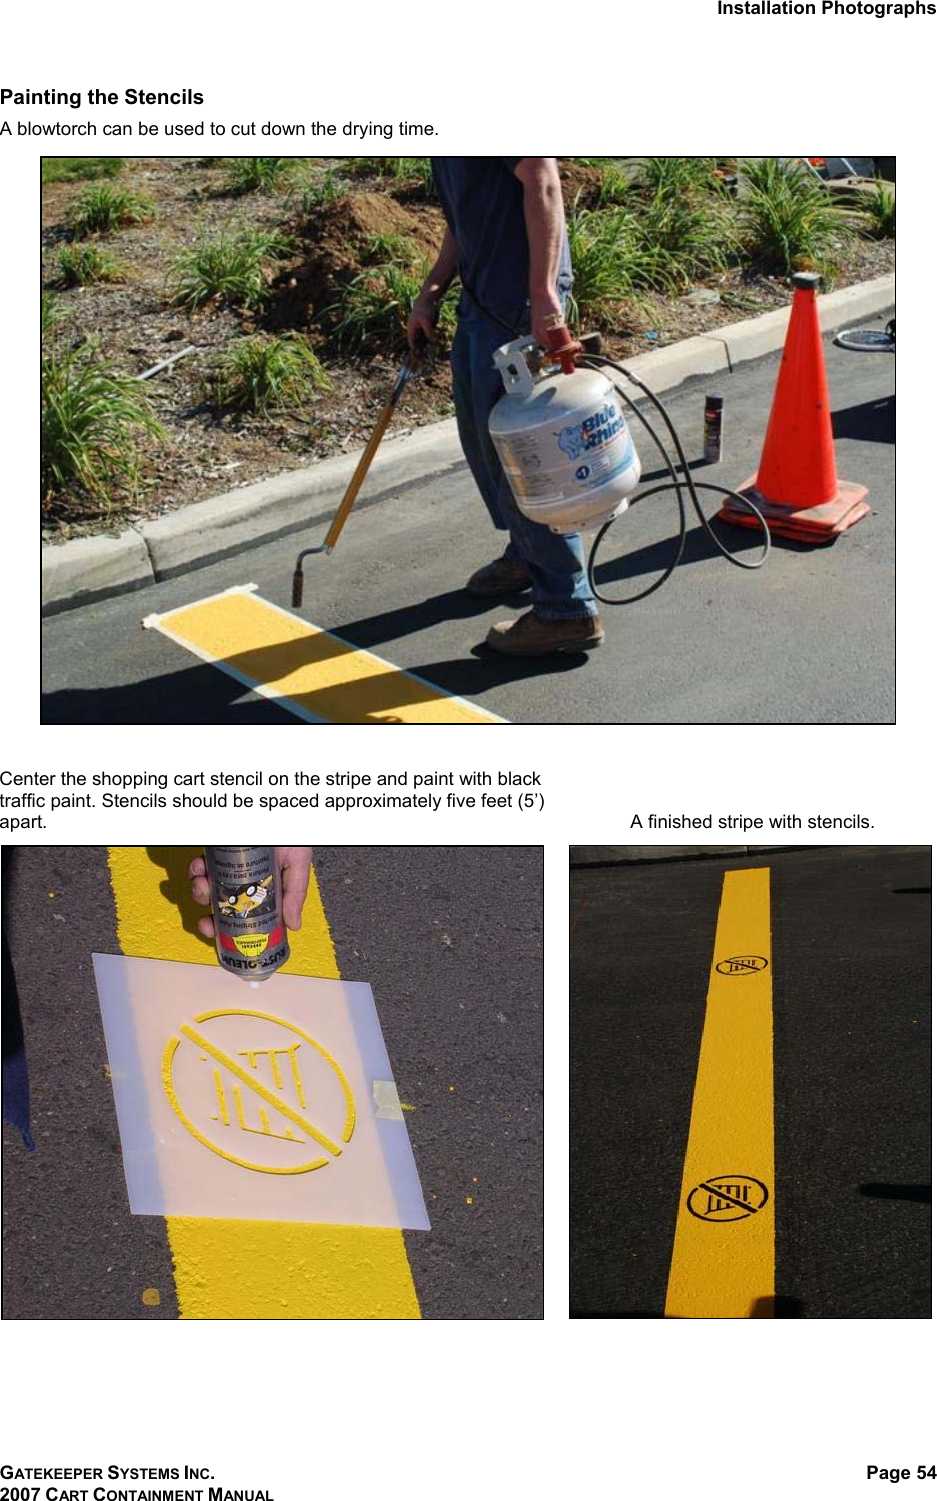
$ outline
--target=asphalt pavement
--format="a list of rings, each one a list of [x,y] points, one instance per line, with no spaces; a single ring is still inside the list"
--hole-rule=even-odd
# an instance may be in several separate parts
[[[770,867],[773,958],[776,1318],[931,1318],[930,1176],[931,1104],[930,965],[931,851],[926,847],[818,847],[749,857],[724,856],[571,872],[570,1008],[571,1090],[571,1310],[575,1317],[663,1317],[722,883],[725,871]]]
[[[891,723],[894,718],[894,358],[850,354],[825,342],[840,477],[867,485],[873,514],[831,546],[812,548],[778,539],[765,570],[747,573],[717,556],[694,516],[684,560],[674,578],[653,598],[628,608],[602,608],[608,643],[597,653],[517,664],[495,657],[481,644],[492,623],[526,607],[526,598],[491,607],[472,601],[461,588],[469,573],[498,552],[498,542],[466,470],[369,505],[366,492],[332,557],[309,560],[304,618],[511,721],[545,723]],[[288,608],[294,555],[314,536],[290,536],[149,588],[49,618],[43,626],[44,723],[299,723],[289,713],[141,625],[144,616],[189,604],[239,584],[256,583],[263,598]],[[725,400],[725,455],[720,467],[702,467],[703,402],[708,382],[692,382],[665,397],[698,478],[738,487],[757,470],[780,358],[772,355],[718,378]],[[619,598],[640,591],[668,563],[676,528],[675,505],[666,495],[633,508],[615,526],[599,568],[600,587]],[[751,557],[757,551],[757,534],[716,523],[728,546]],[[646,478],[660,470],[660,458],[639,433]]]
[[[542,1317],[542,909],[542,852],[537,848],[339,848],[316,850],[316,873],[342,976],[371,983],[401,1100],[414,1107],[405,1117],[433,1230],[405,1233],[407,1253],[424,1319],[538,1319]],[[10,940],[27,1040],[36,1152],[28,1153],[14,1130],[3,1127],[3,1317],[22,1319],[146,1319],[179,1317],[164,1220],[129,1215],[114,1105],[91,962],[92,951],[120,952],[105,848],[16,848],[4,891],[4,929]]]

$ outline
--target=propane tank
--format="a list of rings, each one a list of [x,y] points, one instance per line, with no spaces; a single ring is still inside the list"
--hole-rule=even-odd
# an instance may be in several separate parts
[[[601,372],[583,366],[566,375],[548,362],[542,371],[532,371],[531,361],[543,360],[543,351],[529,335],[499,348],[493,359],[502,376],[506,390],[490,414],[489,432],[520,510],[529,519],[563,535],[605,523],[621,513],[640,480],[640,462],[613,385]]]

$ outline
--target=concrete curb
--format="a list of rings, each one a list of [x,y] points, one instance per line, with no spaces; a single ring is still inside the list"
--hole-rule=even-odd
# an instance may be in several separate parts
[[[351,477],[360,457],[358,453],[324,460],[313,466],[289,472],[184,508],[138,528],[148,550],[155,580],[170,578],[193,567],[243,550],[245,546],[272,539],[329,520]],[[387,441],[379,451],[369,473],[365,506],[427,478],[444,474],[463,461],[454,418]]]
[[[790,314],[789,308],[782,308],[701,336],[702,340],[722,344],[725,352],[725,364],[721,367],[731,371],[739,364],[774,352],[783,346]],[[825,334],[893,308],[895,297],[895,276],[888,275],[817,298],[821,329]]]
[[[47,605],[71,602],[78,604],[89,598],[98,598],[147,586],[155,581],[147,544],[138,532],[129,530],[116,537],[102,536],[79,538],[59,546],[45,546],[42,553],[42,605],[45,613]]]
[[[61,545],[47,544],[42,548],[42,612],[52,614],[166,579],[292,532],[313,528],[331,518],[357,463],[358,453],[330,459],[194,504],[113,537],[81,538]],[[655,393],[666,392],[693,378],[732,372],[738,365],[774,352],[783,346],[790,310],[786,307],[656,350],[629,361],[629,367]],[[454,418],[385,441],[372,467],[363,504],[368,506],[413,484],[445,475],[463,462]],[[891,274],[819,297],[820,326],[826,332],[891,310],[895,299],[895,277]]]

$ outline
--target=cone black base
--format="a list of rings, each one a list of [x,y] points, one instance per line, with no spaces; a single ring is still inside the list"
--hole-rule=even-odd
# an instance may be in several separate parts
[[[866,501],[868,490],[863,486],[848,482],[839,482],[835,498],[823,504],[800,509],[777,504],[766,499],[757,491],[754,477],[740,491],[754,503],[766,522],[772,534],[808,543],[821,544],[833,540],[870,513],[871,508]],[[719,513],[719,519],[749,528],[758,528],[758,522],[751,512],[739,502],[729,498]]]

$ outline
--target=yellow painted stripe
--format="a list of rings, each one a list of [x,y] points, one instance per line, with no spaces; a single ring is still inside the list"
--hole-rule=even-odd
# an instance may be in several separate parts
[[[231,590],[165,614],[148,616],[144,623],[302,719],[317,723],[498,723],[500,718],[356,646],[299,618],[257,596],[250,586]]]
[[[773,1317],[775,1232],[772,978],[769,869],[727,872],[724,879],[666,1300],[666,1315],[684,1318]],[[762,1205],[760,1183],[768,1192]]]
[[[369,1318],[417,1319],[421,1316],[402,1234],[400,1230],[169,1217],[166,1222],[182,1319]],[[110,847],[108,854],[117,912],[117,938],[125,955],[216,964],[215,951],[194,929],[198,913],[188,891],[187,867],[198,847]],[[291,956],[284,972],[339,978],[336,957],[314,874],[300,932],[290,934]]]

